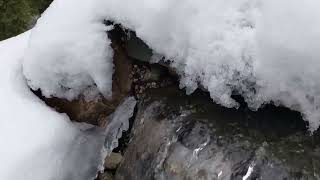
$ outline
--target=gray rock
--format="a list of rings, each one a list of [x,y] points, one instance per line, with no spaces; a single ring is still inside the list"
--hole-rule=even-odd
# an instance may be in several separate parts
[[[319,179],[320,169],[320,143],[314,142],[313,138],[309,136],[299,124],[295,126],[295,118],[298,118],[297,122],[304,121],[293,112],[278,109],[272,110],[265,109],[258,112],[251,112],[245,109],[236,110],[223,108],[212,103],[208,96],[200,94],[189,96],[174,88],[159,89],[150,90],[138,107],[138,111],[133,128],[132,140],[125,152],[124,159],[118,168],[115,176],[116,180],[127,180],[171,179],[176,180],[221,179],[225,180],[236,179],[264,179],[268,180],[287,179]],[[288,123],[283,127],[282,122]]]
[[[109,156],[106,157],[104,166],[106,169],[113,170],[117,169],[118,166],[121,162],[123,158],[121,154],[120,153],[116,153],[112,152]]]
[[[136,37],[132,32],[125,42],[125,48],[127,53],[129,57],[145,62],[149,62],[153,54],[152,50],[140,39]]]
[[[109,172],[107,171],[99,175],[98,180],[114,180],[114,176]]]

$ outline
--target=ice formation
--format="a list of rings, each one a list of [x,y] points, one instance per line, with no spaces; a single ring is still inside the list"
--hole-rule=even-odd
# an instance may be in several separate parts
[[[0,149],[0,179],[7,180],[19,179],[32,180],[71,180],[73,179],[86,180],[94,179],[97,172],[103,164],[103,160],[107,153],[111,151],[114,146],[105,146],[105,141],[109,141],[116,142],[119,136],[106,139],[110,130],[86,125],[81,128],[76,124],[72,124],[67,116],[55,112],[38,99],[29,89],[22,74],[21,65],[21,61],[29,39],[30,31],[17,37],[4,41],[0,43],[0,58],[2,62],[0,69],[1,74],[0,79],[2,83],[0,90],[0,100],[1,98],[0,111],[1,116],[0,123],[0,141],[3,144]],[[123,124],[126,124],[133,113],[135,102],[134,98],[130,98],[120,105],[118,111],[121,117],[115,116],[113,122],[120,119]],[[123,127],[114,122],[112,128],[119,129]]]
[[[123,132],[128,130],[129,128],[129,120],[133,115],[136,104],[137,103],[134,97],[130,97],[126,99],[125,99],[112,115],[112,119],[108,125],[106,129],[106,133],[105,147],[108,147],[107,152],[111,153],[114,148],[118,147],[118,139],[122,137]]]
[[[319,105],[320,85],[317,81],[320,77],[318,60],[320,55],[316,48],[319,46],[320,14],[316,7],[319,7],[319,2],[312,0],[301,2],[297,0],[284,0],[280,2],[275,0],[197,0],[91,0],[55,0],[38,22],[33,31],[29,46],[24,61],[23,70],[30,86],[35,89],[40,88],[46,96],[56,96],[71,99],[76,97],[88,88],[96,85],[102,94],[107,97],[111,95],[112,63],[112,51],[109,46],[110,42],[105,32],[109,28],[103,25],[103,19],[112,20],[136,32],[138,37],[145,41],[157,54],[161,54],[171,61],[171,65],[176,68],[181,77],[180,86],[186,89],[187,93],[191,93],[200,85],[207,89],[215,102],[227,107],[235,107],[239,105],[230,97],[233,92],[241,94],[253,109],[259,108],[262,104],[272,102],[278,105],[282,105],[301,112],[304,117],[309,123],[311,132],[317,129],[320,123]]]

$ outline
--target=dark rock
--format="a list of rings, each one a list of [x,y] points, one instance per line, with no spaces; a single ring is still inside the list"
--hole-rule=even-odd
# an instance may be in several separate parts
[[[49,106],[54,107],[57,111],[62,113],[66,113],[72,121],[80,122],[84,122],[95,125],[101,125],[105,123],[104,121],[108,115],[112,113],[115,109],[119,102],[117,101],[108,101],[106,100],[101,98],[97,98],[93,100],[88,101],[84,100],[86,99],[82,97],[77,100],[69,101],[64,99],[56,98],[44,98],[44,100]]]
[[[113,173],[111,173],[107,171],[101,174],[99,174],[98,179],[99,180],[114,180],[114,176],[111,174]]]
[[[123,158],[121,154],[120,153],[116,153],[112,152],[109,156],[106,157],[105,162],[105,166],[104,164],[105,169],[112,170],[116,170],[118,166],[121,162]]]
[[[116,172],[115,179],[120,180],[179,179],[183,180],[194,179],[265,179],[269,180],[284,179],[319,179],[320,167],[320,142],[314,142],[314,138],[309,136],[305,128],[300,126],[299,122],[303,122],[300,116],[285,109],[281,110],[277,108],[264,109],[257,112],[253,112],[243,109],[236,110],[223,108],[212,103],[206,94],[196,92],[193,96],[187,96],[181,91],[175,88],[151,89],[141,101],[132,131],[132,139],[125,152],[124,159]],[[286,126],[280,126],[281,122],[291,124]]]
[[[136,34],[132,32],[129,32],[124,41],[124,46],[127,53],[129,57],[134,59],[135,60],[141,61],[147,63],[152,63],[156,62],[158,66],[159,65],[166,69],[167,73],[168,71],[171,76],[179,77],[178,76],[177,70],[170,66],[170,62],[165,60],[165,57],[164,57],[153,52],[153,51],[146,43],[136,36]],[[157,75],[162,73],[160,72],[155,72],[159,70],[161,71],[161,68],[157,68],[157,65],[152,67],[156,67],[156,69],[155,69],[151,71],[153,75]]]
[[[149,62],[153,54],[153,51],[140,39],[133,33],[131,32],[129,36],[130,37],[127,37],[125,41],[124,46],[129,57],[131,57],[131,58],[145,62]]]

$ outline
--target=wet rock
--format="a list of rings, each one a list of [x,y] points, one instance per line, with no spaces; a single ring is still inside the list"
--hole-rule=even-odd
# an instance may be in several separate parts
[[[265,179],[269,180],[286,179],[319,179],[320,165],[320,157],[319,153],[320,143],[315,141],[308,133],[303,125],[301,117],[294,112],[283,109],[267,107],[259,112],[251,112],[244,108],[237,110],[223,108],[212,103],[209,97],[202,93],[196,93],[191,96],[187,96],[181,91],[174,88],[164,88],[148,90],[146,96],[141,99],[132,132],[132,139],[125,152],[124,159],[116,171],[115,179],[119,180],[130,179],[134,180],[165,179],[184,180],[197,179]]]
[[[107,169],[109,170],[113,170],[117,169],[118,166],[121,162],[123,158],[121,154],[120,153],[116,153],[112,152],[108,157],[106,157],[104,166],[106,170]]]
[[[154,52],[153,51],[148,45],[139,38],[137,37],[135,33],[131,32],[128,32],[125,38],[124,43],[124,47],[129,57],[134,59],[135,60],[141,61],[147,63],[156,63],[164,68],[168,71],[171,76],[179,77],[177,72],[174,68],[170,66],[170,62],[165,60],[165,59],[166,58],[161,55]],[[154,70],[151,72],[155,72]],[[157,75],[157,73],[154,74]]]
[[[141,39],[137,38],[135,34],[131,32],[129,36],[126,39],[124,46],[129,57],[145,62],[149,62],[153,54],[152,50],[144,43]]]
[[[99,174],[98,179],[96,180],[114,180],[114,178],[113,174],[107,171],[106,172]]]
[[[50,106],[54,108],[59,112],[64,113],[66,113],[72,121],[80,122],[84,122],[95,125],[101,125],[105,123],[104,121],[108,115],[114,111],[119,102],[119,100],[110,101],[106,100],[101,96],[93,99],[89,101],[82,97],[76,100],[70,101],[64,99],[56,98],[44,98],[44,101]]]
[[[139,62],[134,62],[137,64],[134,64],[132,73],[130,76],[133,80],[133,90],[135,94],[138,98],[142,96],[147,89],[153,89],[166,86],[172,84],[176,82],[176,78],[171,76],[166,68],[158,64],[147,64]]]
[[[167,70],[163,67],[155,64],[149,67],[151,68],[149,69],[148,70],[145,74],[144,79],[146,81],[160,81],[162,77],[166,75],[167,74]]]

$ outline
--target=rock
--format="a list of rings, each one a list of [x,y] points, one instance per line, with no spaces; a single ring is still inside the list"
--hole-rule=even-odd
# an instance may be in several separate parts
[[[113,40],[111,45],[114,51],[114,70],[112,88],[112,99],[106,99],[101,95],[97,96],[93,98],[87,99],[82,96],[75,100],[71,101],[59,98],[47,98],[41,97],[41,93],[35,93],[45,101],[45,103],[54,108],[59,112],[65,113],[69,116],[72,121],[80,122],[84,122],[95,125],[102,126],[106,124],[106,117],[111,114],[123,99],[125,97],[130,93],[132,82],[131,78],[129,77],[132,71],[132,63],[131,59],[127,57],[125,50],[122,48],[117,36],[115,35],[110,35],[110,38]]]
[[[132,79],[130,76],[133,67],[131,59],[127,57],[125,50],[118,44],[114,43],[113,42],[112,48],[113,46],[114,54],[114,61],[115,71],[113,75],[113,99],[115,99],[120,96],[120,97],[125,95],[125,96],[129,93],[131,89]]]
[[[99,180],[114,180],[114,176],[109,172],[107,171],[101,174],[99,174],[98,179]]]
[[[133,33],[131,32],[129,36],[130,37],[127,37],[125,42],[124,45],[125,48],[127,53],[128,53],[128,56],[134,59],[139,60],[145,62],[149,62],[153,54],[152,50],[140,39]]]
[[[176,70],[172,67],[171,67],[169,62],[168,61],[164,61],[164,57],[153,52],[153,51],[148,45],[135,35],[135,33],[131,32],[130,32],[125,39],[124,43],[124,47],[129,57],[142,62],[148,63],[152,63],[156,62],[157,64],[161,66],[167,70],[171,76],[178,77],[178,74]],[[153,72],[152,75],[156,75],[160,73],[154,73],[155,71],[154,70],[150,71]],[[155,66],[153,66],[157,68],[156,71],[160,69]],[[151,77],[154,78],[158,78],[156,77]]]
[[[187,96],[181,91],[176,88],[149,89],[139,106],[132,132],[132,139],[125,152],[122,162],[116,171],[115,180],[122,180],[130,179],[135,180],[164,179],[184,180],[199,179],[221,179],[225,180],[234,179],[264,179],[268,180],[287,179],[319,179],[320,159],[320,142],[315,142],[314,138],[309,136],[299,114],[285,109],[268,107],[257,112],[252,112],[242,107],[238,110],[224,108],[212,103],[207,94],[197,92],[191,96]]]
[[[166,68],[157,64],[152,64],[154,65],[150,65],[150,67],[146,72],[144,76],[144,81],[161,81],[161,80],[164,76],[168,76],[168,73]]]
[[[114,101],[109,101],[102,98],[96,98],[92,100],[88,101],[84,100],[86,99],[82,97],[77,100],[69,101],[64,99],[56,98],[44,98],[44,100],[49,106],[54,107],[57,111],[62,113],[66,113],[72,121],[80,122],[84,122],[95,125],[101,125],[105,123],[104,121],[109,114],[112,113],[118,104],[118,100]]]
[[[120,153],[116,153],[112,152],[108,157],[106,157],[104,165],[105,169],[112,170],[116,170],[118,166],[121,162],[123,158],[121,154]]]

